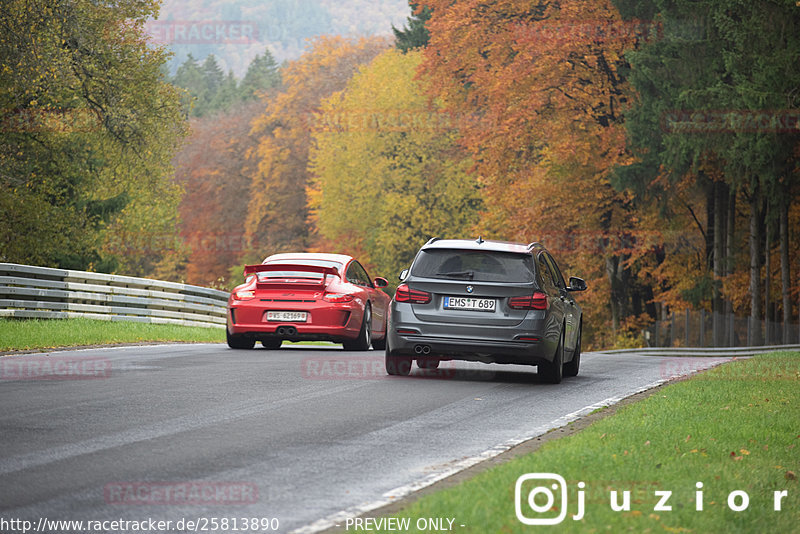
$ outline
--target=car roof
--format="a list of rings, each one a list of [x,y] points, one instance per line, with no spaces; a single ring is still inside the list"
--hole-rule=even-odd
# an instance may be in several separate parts
[[[431,249],[451,249],[474,250],[484,250],[501,252],[522,253],[528,254],[535,248],[541,248],[541,244],[535,243],[527,244],[503,241],[476,239],[478,240],[455,239],[438,239],[434,238],[421,248],[424,250]]]
[[[282,253],[269,256],[261,263],[267,263],[271,261],[282,260],[296,260],[300,262],[307,260],[314,260],[336,262],[340,263],[344,266],[348,264],[353,258],[348,255],[324,253]]]

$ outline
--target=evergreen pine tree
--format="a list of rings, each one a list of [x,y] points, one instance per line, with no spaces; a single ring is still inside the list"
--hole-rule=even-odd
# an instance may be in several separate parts
[[[280,75],[277,63],[268,49],[262,55],[258,55],[253,59],[241,84],[239,90],[241,99],[245,101],[257,98],[257,93],[272,88],[277,87],[280,83]]]
[[[431,18],[432,11],[429,7],[423,6],[419,10],[419,3],[414,2],[410,4],[412,11],[412,16],[407,18],[409,24],[401,30],[392,26],[396,39],[396,47],[404,52],[417,48],[424,47],[428,44],[430,35],[425,25],[427,21]]]

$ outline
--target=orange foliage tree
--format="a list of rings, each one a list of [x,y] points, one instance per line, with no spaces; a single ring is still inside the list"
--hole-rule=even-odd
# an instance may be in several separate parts
[[[316,111],[322,100],[337,91],[341,91],[358,67],[369,62],[390,45],[386,39],[377,37],[352,39],[340,37],[320,37],[312,43],[308,52],[282,69],[284,88],[275,97],[267,101],[263,111],[253,120],[251,134],[258,138],[257,146],[250,152],[254,163],[245,223],[246,238],[253,248],[252,255],[242,258],[245,262],[262,260],[265,255],[278,252],[303,250],[307,248],[309,235],[306,187],[309,181],[308,162],[312,128]]]
[[[176,180],[185,190],[179,209],[180,217],[180,241],[186,248],[185,280],[190,284],[207,285],[223,285],[231,266],[237,264],[241,255],[249,249],[245,236],[243,215],[248,203],[250,184],[253,172],[246,155],[256,144],[249,134],[250,120],[264,105],[259,103],[249,103],[212,117],[196,119],[191,123],[192,133],[186,145],[175,158]]]
[[[652,245],[635,232],[636,219],[626,194],[615,191],[609,183],[609,169],[627,160],[622,112],[632,93],[620,73],[626,65],[623,54],[647,37],[646,28],[623,21],[609,0],[571,0],[558,3],[515,0],[477,1],[432,0],[427,3],[434,13],[428,24],[431,37],[420,72],[451,111],[480,119],[465,122],[461,139],[475,161],[474,171],[485,185],[486,209],[480,230],[493,236],[516,240],[541,240],[568,263],[561,268],[589,279],[593,290],[588,297],[588,332],[600,346],[611,344],[606,336],[641,326],[650,294],[636,282],[630,252]]]

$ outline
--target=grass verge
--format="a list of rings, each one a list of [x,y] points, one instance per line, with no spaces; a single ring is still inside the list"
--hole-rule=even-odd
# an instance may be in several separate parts
[[[544,529],[554,532],[796,532],[800,521],[800,417],[800,353],[782,352],[735,361],[666,387],[642,401],[627,406],[571,436],[545,443],[537,452],[518,457],[452,487],[420,498],[394,516],[400,520],[408,519],[409,531],[431,531],[429,518],[452,518],[455,532],[495,533],[530,532],[532,528],[518,520],[515,507],[517,477],[531,473],[555,473],[566,480],[567,507],[561,507],[561,492],[553,489],[554,505],[548,508],[544,491],[534,496],[534,505],[545,510],[539,514],[527,503],[533,489],[553,483],[545,480],[527,480],[520,488],[522,514],[531,519],[556,518],[566,510],[564,521]],[[611,510],[611,492],[616,490],[619,504],[623,504],[626,490],[630,498],[629,510]],[[572,520],[579,511],[579,482],[586,483],[582,491],[585,504],[583,519]],[[775,492],[787,491],[779,511],[775,510]],[[733,511],[743,504],[743,494],[736,493],[729,505],[730,494],[745,491],[749,502],[745,510]],[[671,492],[663,510],[658,505],[664,491]]]
[[[181,341],[186,342],[225,342],[225,333],[223,329],[129,322],[115,322],[81,318],[60,320],[16,319],[0,319],[0,351],[8,351],[96,345],[102,345],[143,342]]]

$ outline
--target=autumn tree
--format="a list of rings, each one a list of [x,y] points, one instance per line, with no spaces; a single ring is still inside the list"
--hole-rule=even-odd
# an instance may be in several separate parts
[[[147,19],[157,15],[157,2],[121,0],[99,3],[87,0],[26,2],[21,0],[8,0],[0,4],[0,75],[0,205],[0,260],[51,266],[142,274],[152,273],[168,254],[162,250],[139,254],[134,257],[124,252],[124,240],[129,234],[174,234],[179,189],[170,180],[170,161],[183,130],[178,91],[165,80],[161,70],[167,57],[165,49],[149,45],[142,27]]]
[[[319,244],[344,252],[359,252],[362,260],[376,268],[378,273],[391,278],[409,265],[420,245],[433,236],[459,237],[477,223],[481,201],[477,181],[468,172],[471,162],[457,142],[459,124],[455,117],[444,112],[426,97],[426,85],[414,77],[421,60],[420,52],[411,51],[404,55],[395,48],[386,51],[356,73],[343,91],[335,93],[323,101],[315,120],[310,165],[313,176],[308,194],[312,220]]]
[[[259,140],[256,147],[251,153],[254,165],[245,220],[245,230],[248,241],[254,247],[251,256],[242,261],[260,261],[265,255],[277,252],[304,250],[309,242],[309,235],[306,187],[309,181],[308,160],[313,120],[321,101],[337,91],[344,89],[348,81],[360,66],[369,62],[390,45],[383,37],[351,39],[339,37],[321,37],[314,41],[308,51],[300,58],[290,63],[282,70],[283,90],[265,102],[262,112],[253,120],[251,134]]]
[[[244,212],[249,194],[252,171],[246,154],[255,147],[255,140],[250,134],[250,120],[262,107],[261,102],[250,102],[207,118],[193,119],[191,123],[192,132],[185,145],[175,158],[176,180],[185,190],[179,209],[180,225],[179,243],[185,248],[185,268],[183,275],[187,283],[206,286],[227,286],[229,271],[249,249],[244,233]]]
[[[427,26],[431,34],[421,72],[449,111],[481,119],[466,122],[461,140],[475,161],[474,172],[485,185],[486,211],[480,226],[484,234],[520,241],[541,240],[569,263],[561,267],[590,279],[592,290],[588,329],[597,329],[597,338],[642,325],[650,295],[647,288],[638,284],[628,250],[648,245],[636,235],[635,219],[626,194],[616,192],[610,185],[609,169],[627,159],[622,113],[632,93],[623,76],[627,65],[623,54],[648,36],[645,28],[628,28],[610,1],[572,0],[558,3],[511,0],[450,2],[441,0],[427,2],[433,14]]]
[[[637,161],[616,171],[621,185],[634,192],[639,206],[660,198],[663,216],[692,207],[684,201],[675,202],[673,191],[690,182],[705,203],[697,213],[691,213],[706,242],[704,268],[687,282],[683,272],[674,273],[667,285],[680,288],[696,307],[703,300],[711,300],[714,317],[714,337],[717,344],[728,338],[720,319],[723,312],[749,311],[753,326],[760,323],[764,307],[769,319],[772,241],[779,225],[782,298],[785,324],[791,320],[789,261],[788,204],[797,194],[797,131],[782,124],[793,103],[800,77],[795,66],[800,56],[800,15],[794,3],[780,0],[743,3],[724,0],[684,1],[656,1],[646,8],[635,2],[618,0],[625,12],[641,16],[643,8],[659,22],[661,38],[628,55],[632,63],[631,80],[641,96],[628,115],[629,144]],[[739,254],[742,232],[748,233],[749,248],[744,264]],[[753,343],[760,344],[761,328],[752,328]],[[749,220],[738,221],[737,212],[744,205]],[[749,276],[749,288],[741,285],[742,275]],[[742,300],[749,292],[749,303]]]

